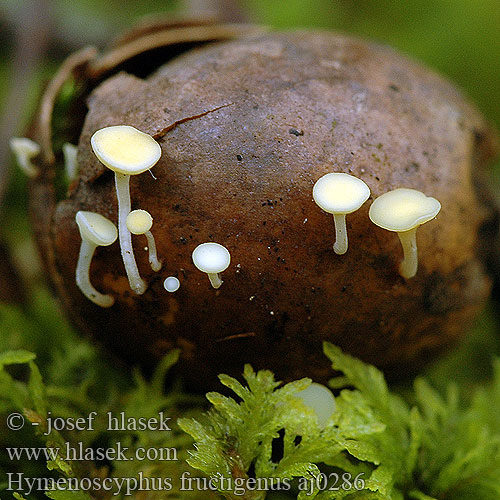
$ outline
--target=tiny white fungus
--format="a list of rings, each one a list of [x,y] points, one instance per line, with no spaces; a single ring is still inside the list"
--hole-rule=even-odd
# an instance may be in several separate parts
[[[218,274],[227,269],[230,263],[230,253],[225,247],[217,243],[207,242],[197,246],[193,252],[192,257],[194,265],[201,271],[207,273],[213,288],[218,289],[223,282]]]
[[[99,214],[92,212],[80,211],[76,214],[75,219],[79,229],[82,240],[75,274],[76,284],[87,298],[96,304],[102,307],[111,307],[114,303],[114,298],[109,295],[105,295],[97,291],[90,282],[89,274],[91,261],[97,246],[108,246],[115,242],[118,236],[117,228],[110,220]]]
[[[147,211],[140,209],[129,212],[126,221],[127,228],[132,234],[139,235],[145,234],[149,246],[144,248],[149,251],[149,262],[153,271],[159,271],[162,266],[161,262],[158,260],[155,240],[151,230],[153,222],[152,216]]]
[[[164,280],[164,286],[165,290],[171,293],[175,292],[179,289],[180,285],[180,282],[177,277],[171,276]]]
[[[33,178],[37,176],[39,172],[38,168],[30,161],[39,154],[41,150],[40,145],[28,138],[12,137],[9,142],[11,150],[14,154],[17,162],[19,166],[28,177]]]
[[[403,248],[404,258],[399,267],[399,271],[402,277],[409,279],[415,276],[418,268],[418,257],[416,237],[417,227],[435,218],[441,209],[441,203],[433,197],[427,197],[424,193],[412,189],[400,188],[388,192],[375,199],[369,210],[369,217],[374,224],[387,230],[397,232]]]
[[[314,200],[319,207],[325,211],[333,215],[336,233],[336,240],[333,248],[336,254],[342,255],[347,252],[348,246],[346,223],[345,216],[359,209],[366,201],[370,195],[370,190],[366,184],[361,180],[348,174],[342,173],[330,173],[323,176],[314,184],[313,191],[313,196]]]
[[[323,385],[313,382],[309,387],[295,394],[295,396],[303,400],[303,403],[310,408],[313,409],[317,417],[319,426],[322,428],[326,425],[329,419],[336,409],[335,399],[331,391]]]
[[[66,176],[69,181],[73,181],[78,175],[78,164],[77,159],[78,147],[70,143],[64,143],[62,147],[63,157],[64,155],[65,170]]]
[[[131,211],[130,188],[130,176],[142,173],[153,167],[161,157],[161,149],[158,143],[149,135],[130,126],[124,125],[106,127],[96,131],[91,138],[92,149],[97,157],[105,166],[114,171],[119,211],[118,218],[119,237],[122,257],[131,288],[138,294],[145,293],[146,285],[140,276],[135,259],[131,239],[131,234],[126,225],[126,217]]]

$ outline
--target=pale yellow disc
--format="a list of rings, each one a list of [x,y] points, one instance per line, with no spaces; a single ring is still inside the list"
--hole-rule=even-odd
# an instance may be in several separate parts
[[[127,175],[136,175],[148,170],[156,164],[160,158],[161,154],[161,149],[158,143],[149,135],[138,130],[133,127],[125,125],[107,127],[96,131],[91,138],[91,145],[94,152],[100,161],[107,167],[116,172]]]
[[[404,188],[400,188],[388,192],[375,199],[370,208],[369,212],[369,216],[373,223],[387,230],[398,232],[408,231],[434,218],[439,212],[441,208],[440,202],[434,198],[428,197],[423,193],[416,190]]]

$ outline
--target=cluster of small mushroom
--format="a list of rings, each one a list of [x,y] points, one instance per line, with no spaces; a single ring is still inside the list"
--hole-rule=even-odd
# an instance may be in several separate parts
[[[403,248],[404,257],[399,267],[399,271],[402,277],[409,279],[415,276],[418,268],[418,260],[416,238],[416,231],[418,227],[436,217],[442,207],[439,201],[416,190],[403,188],[398,188],[382,195],[375,199],[369,210],[369,218],[374,224],[387,230],[397,232]],[[315,184],[313,190],[313,198],[320,208],[329,213],[333,214],[336,231],[336,239],[333,249],[339,256],[347,252],[348,244],[345,216],[357,210],[366,202],[370,195],[370,189],[363,181],[351,175],[343,173],[329,173],[320,178]]]
[[[82,240],[76,271],[76,283],[86,297],[101,307],[111,307],[114,302],[113,296],[100,294],[90,283],[89,272],[91,260],[97,246],[109,246],[119,238],[123,262],[131,289],[138,294],[143,294],[148,287],[139,274],[132,244],[132,235],[145,235],[148,246],[150,267],[157,273],[163,266],[157,255],[155,240],[151,230],[154,218],[144,209],[131,210],[130,185],[130,176],[140,174],[151,169],[161,158],[161,148],[153,137],[130,126],[121,125],[106,127],[95,132],[91,139],[91,146],[98,160],[115,173],[115,182],[118,204],[118,230],[110,220],[99,214],[80,210],[75,217]],[[402,277],[409,279],[416,275],[418,264],[416,233],[418,226],[436,217],[441,207],[439,201],[413,189],[399,188],[379,196],[372,204],[368,216],[375,225],[397,233],[403,247],[404,257],[398,269]],[[320,208],[333,215],[336,234],[336,239],[333,248],[335,253],[341,255],[347,253],[348,245],[346,215],[358,210],[369,198],[370,190],[366,183],[351,175],[343,173],[328,173],[320,178],[313,187],[313,198]],[[192,254],[193,263],[201,271],[207,273],[212,287],[217,290],[222,284],[220,274],[230,265],[230,252],[223,246],[213,241],[197,245]],[[12,138],[11,146],[21,167],[30,176],[36,175],[37,169],[30,161],[41,151],[37,144],[27,138]],[[77,175],[76,146],[65,144],[64,151],[67,175],[71,179]],[[179,290],[180,282],[176,277],[170,276],[164,280],[164,287],[169,293]]]
[[[99,214],[91,212],[79,211],[75,218],[80,231],[82,242],[76,272],[76,283],[85,296],[100,307],[111,307],[115,300],[109,295],[103,295],[90,284],[89,273],[90,263],[96,247],[110,245],[119,238],[123,262],[131,289],[138,294],[143,294],[148,286],[139,274],[132,244],[132,235],[146,235],[150,266],[154,272],[160,271],[162,264],[157,255],[155,239],[151,231],[153,219],[150,213],[143,209],[131,210],[130,185],[130,176],[140,174],[151,169],[161,157],[161,149],[158,143],[149,135],[129,126],[122,125],[107,127],[96,131],[91,138],[91,146],[98,160],[115,173],[115,182],[118,204],[118,230],[110,220]],[[222,283],[219,274],[229,266],[230,258],[227,248],[212,242],[199,245],[193,252],[193,262],[198,269],[207,273],[214,288],[219,288]],[[170,276],[164,280],[164,288],[169,292],[177,291],[181,283],[176,277]]]

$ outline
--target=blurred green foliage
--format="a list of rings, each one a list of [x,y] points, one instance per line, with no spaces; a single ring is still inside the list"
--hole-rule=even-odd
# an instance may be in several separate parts
[[[447,75],[470,95],[490,119],[500,126],[500,2],[495,0],[378,0],[246,0],[240,2],[255,21],[278,28],[313,27],[338,30],[377,40],[395,47]],[[53,0],[50,4],[53,10],[54,22],[53,30],[81,44],[104,41],[142,16],[157,13],[182,12],[182,1],[166,0],[162,1],[144,0],[140,2],[128,0],[77,0],[70,2],[63,0]],[[27,0],[3,0],[0,13],[9,18],[16,18],[21,10],[28,7],[31,2]],[[8,51],[0,54],[0,91],[5,90],[2,82],[7,76],[5,68],[9,61]]]
[[[500,2],[496,0],[376,0],[288,0],[284,9],[284,2],[277,0],[249,0],[248,3],[261,21],[282,28],[295,26],[306,27],[312,26],[343,31],[386,43],[440,71],[465,90],[477,103],[486,116],[500,127]]]

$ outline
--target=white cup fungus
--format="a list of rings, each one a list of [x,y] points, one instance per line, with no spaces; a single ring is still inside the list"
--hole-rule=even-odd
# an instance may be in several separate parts
[[[22,170],[28,177],[33,178],[38,175],[38,168],[32,163],[32,159],[36,157],[40,153],[41,149],[37,143],[28,138],[14,137],[10,139],[10,147],[16,158],[17,163]]]
[[[75,274],[76,284],[87,298],[96,304],[104,308],[111,307],[114,303],[114,299],[112,296],[103,294],[97,291],[90,282],[90,265],[97,246],[108,246],[115,242],[118,236],[117,228],[110,220],[99,214],[92,212],[84,211],[80,211],[76,213],[75,219],[79,229],[82,240]]]
[[[397,232],[403,248],[404,257],[399,267],[399,272],[402,277],[409,279],[415,276],[418,268],[418,255],[416,237],[417,227],[435,218],[441,209],[441,203],[434,198],[428,197],[423,193],[414,189],[400,188],[388,192],[375,199],[369,210],[369,217],[374,224],[387,230]]]
[[[165,290],[171,293],[176,292],[180,287],[180,282],[177,277],[171,276],[167,277],[164,281],[164,286]]]
[[[207,273],[213,288],[217,289],[221,286],[223,282],[218,274],[227,269],[230,263],[230,253],[225,247],[217,243],[207,242],[197,246],[193,252],[192,257],[194,265],[201,271]]]
[[[314,410],[317,417],[319,426],[322,428],[326,425],[331,416],[335,411],[336,408],[335,399],[332,392],[328,388],[323,385],[313,382],[310,386],[300,392],[296,393],[296,397],[301,398],[304,404]]]
[[[326,212],[333,214],[336,236],[336,240],[333,247],[335,253],[339,255],[346,254],[348,247],[348,241],[346,225],[346,215],[358,210],[366,201],[370,195],[370,190],[366,184],[361,180],[348,174],[342,173],[330,173],[321,177],[315,184],[313,188],[313,198],[317,205]]]

